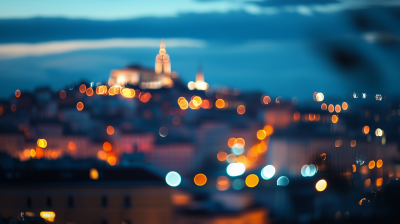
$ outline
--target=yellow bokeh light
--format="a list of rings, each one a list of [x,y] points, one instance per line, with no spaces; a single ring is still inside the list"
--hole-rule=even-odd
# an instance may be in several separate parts
[[[378,128],[377,128],[375,132],[375,134],[377,137],[381,137],[383,134],[383,133],[382,129]]]
[[[317,182],[315,188],[316,186],[317,191],[321,191],[320,192],[325,190],[327,186],[327,182],[323,179],[322,179]]]
[[[49,222],[54,222],[54,221],[56,214],[52,211],[44,211],[40,212],[40,217]]]
[[[36,151],[33,149],[30,150],[30,155],[31,157],[35,157],[36,155]]]
[[[201,105],[202,104],[202,100],[199,96],[195,96],[192,101],[193,101],[193,104],[197,107]]]
[[[38,139],[37,144],[40,148],[46,148],[47,146],[47,141],[44,139]]]
[[[91,170],[90,168],[90,178],[94,180],[98,179],[99,174],[98,173],[97,169],[92,168]]]
[[[194,181],[197,186],[201,186],[205,185],[207,181],[207,177],[203,174],[199,173],[201,174],[197,174],[194,178]]]
[[[257,175],[253,174],[251,174],[247,176],[245,182],[248,187],[253,187],[257,186],[258,182],[259,184],[259,179]]]
[[[368,165],[369,170],[370,169],[373,169],[375,166],[375,161],[373,160],[371,160]]]
[[[259,130],[257,133],[257,137],[259,140],[263,140],[264,139],[267,137],[266,132],[263,130]]]

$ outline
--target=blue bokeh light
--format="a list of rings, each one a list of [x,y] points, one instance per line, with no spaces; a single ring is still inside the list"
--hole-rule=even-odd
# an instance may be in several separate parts
[[[181,182],[181,177],[178,173],[174,171],[170,171],[166,176],[166,183],[170,186],[174,187],[178,186]]]
[[[268,165],[264,167],[261,171],[261,177],[266,180],[271,179],[274,175],[276,171],[274,166],[270,165]]]

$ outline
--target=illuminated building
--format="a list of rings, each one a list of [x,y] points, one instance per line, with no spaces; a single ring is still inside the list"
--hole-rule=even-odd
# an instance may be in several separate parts
[[[59,169],[45,169],[32,171],[28,176],[20,171],[1,171],[0,179],[1,183],[0,188],[0,209],[2,217],[16,217],[23,212],[28,216],[54,218],[54,224],[77,223],[141,223],[145,224],[156,223],[172,223],[171,188],[167,186],[163,178],[143,167],[137,167],[106,169],[96,168],[98,175],[93,179],[92,168],[67,170]],[[20,172],[17,179],[16,172]]]
[[[192,81],[188,83],[188,88],[191,90],[197,89],[198,90],[207,90],[209,86],[204,80],[204,76],[202,71],[203,70],[199,69],[196,75],[196,81],[194,82]]]
[[[121,86],[130,85],[138,86],[142,89],[159,89],[163,87],[168,88],[173,87],[174,83],[173,79],[177,78],[177,74],[175,72],[171,72],[171,64],[169,55],[166,52],[164,40],[162,40],[160,46],[159,54],[157,54],[156,59],[155,67],[154,71],[149,69],[146,69],[136,65],[126,67],[125,69],[119,70],[112,70],[109,78],[108,85],[111,86],[117,85]]]

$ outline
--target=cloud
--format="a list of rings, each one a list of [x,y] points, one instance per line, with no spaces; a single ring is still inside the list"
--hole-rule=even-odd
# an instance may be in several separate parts
[[[75,51],[84,50],[90,50],[110,48],[154,48],[158,47],[160,43],[160,39],[152,38],[137,39],[119,38],[112,39],[90,40],[57,41],[31,44],[24,44],[20,43],[14,44],[0,44],[0,59],[7,59],[24,57],[29,56],[40,56],[52,54],[58,54]],[[172,38],[170,39],[165,39],[166,46],[169,48],[180,47],[191,47],[202,48],[206,46],[206,42],[201,40],[180,38]]]

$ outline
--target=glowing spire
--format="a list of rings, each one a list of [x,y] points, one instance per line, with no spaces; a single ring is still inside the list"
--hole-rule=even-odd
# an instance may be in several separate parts
[[[170,74],[171,73],[171,69],[170,58],[168,54],[166,54],[165,44],[163,38],[161,41],[159,53],[156,57],[155,72],[158,74],[162,73],[166,74]]]

